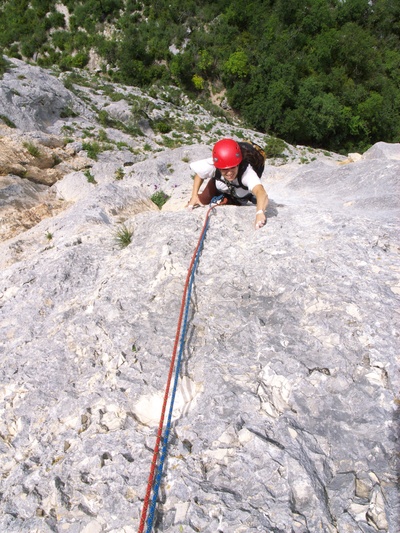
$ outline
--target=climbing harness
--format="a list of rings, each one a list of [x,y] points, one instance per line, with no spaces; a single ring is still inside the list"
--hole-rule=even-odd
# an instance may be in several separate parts
[[[146,533],[151,533],[153,526],[156,505],[163,472],[163,468],[167,454],[169,435],[171,430],[174,402],[177,390],[178,382],[186,332],[192,288],[195,273],[208,227],[210,215],[215,207],[223,205],[227,203],[227,199],[222,195],[212,199],[205,220],[200,236],[189,267],[182,298],[180,312],[166,387],[152,460],[139,526],[138,533],[143,533],[147,521]],[[166,426],[163,435],[163,428],[168,399],[174,372],[175,367],[175,374],[172,389],[169,409]]]

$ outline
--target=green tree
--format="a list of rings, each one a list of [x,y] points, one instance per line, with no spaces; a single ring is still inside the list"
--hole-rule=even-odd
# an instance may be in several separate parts
[[[197,64],[197,66],[201,72],[206,74],[211,72],[213,64],[214,64],[214,59],[211,53],[207,50],[200,50],[199,55],[198,53],[199,57]]]
[[[202,77],[195,74],[192,79],[195,89],[200,91],[204,89],[205,85],[205,82],[203,78]]]
[[[337,19],[339,25],[351,22],[361,26],[367,25],[369,17],[371,13],[372,9],[372,2],[369,0],[347,0],[343,2],[338,2]]]
[[[230,55],[228,59],[224,65],[224,71],[228,77],[237,78],[244,78],[248,76],[250,69],[249,61],[246,54],[243,50],[239,50]]]

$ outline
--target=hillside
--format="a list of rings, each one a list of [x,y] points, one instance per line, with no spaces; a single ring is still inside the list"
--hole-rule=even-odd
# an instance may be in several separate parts
[[[399,82],[400,60],[400,5],[398,0],[299,0],[288,2],[284,0],[254,0],[250,5],[234,0],[219,0],[196,2],[192,0],[100,0],[4,0],[0,7],[0,50],[9,56],[63,72],[85,69],[102,77],[105,82],[121,83],[160,92],[165,87],[176,85],[193,100],[203,104],[212,101],[238,115],[251,129],[278,137],[292,144],[300,144],[342,153],[365,151],[378,141],[400,142],[400,93]]]
[[[191,187],[190,162],[209,155],[214,141],[224,135],[253,139],[276,149],[276,140],[223,118],[218,120],[205,109],[181,98],[179,103],[124,85],[64,84],[63,77],[14,59],[14,66],[0,81],[0,110],[13,124],[0,126],[0,198],[2,238],[0,245],[0,530],[10,532],[133,533],[138,531],[187,273],[208,209],[185,210]],[[211,215],[192,290],[167,456],[156,511],[154,531],[215,533],[280,532],[396,532],[400,517],[398,477],[399,432],[398,315],[400,291],[398,216],[399,212],[400,145],[380,142],[364,153],[343,155],[285,144],[268,159],[262,180],[270,196],[266,227],[254,231],[254,207],[217,206]],[[167,113],[173,129],[165,134],[156,129]],[[160,210],[154,202],[157,191],[170,197]]]

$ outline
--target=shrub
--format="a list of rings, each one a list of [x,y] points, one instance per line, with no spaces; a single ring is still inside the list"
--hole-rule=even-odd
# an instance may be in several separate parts
[[[158,121],[154,123],[154,129],[156,129],[159,133],[164,134],[166,134],[170,132],[172,128],[171,127],[167,122],[163,121]]]
[[[34,157],[40,157],[41,154],[39,149],[37,146],[30,142],[24,142],[23,145],[26,148],[30,155],[31,155]]]
[[[183,131],[191,135],[192,133],[193,135],[196,131],[196,126],[194,122],[190,120],[185,120],[182,124],[181,126]]]
[[[213,124],[211,123],[207,123],[209,124],[203,124],[201,127],[201,129],[206,132],[212,131],[210,130],[213,128]]]
[[[167,202],[170,197],[165,193],[162,191],[158,191],[152,195],[150,199],[154,203],[161,209],[163,205]]]
[[[102,149],[99,143],[95,141],[91,143],[86,142],[82,144],[83,149],[87,152],[88,157],[96,161],[99,154],[100,152],[101,154]]]
[[[65,19],[64,14],[63,14],[59,12],[53,12],[48,15],[49,24],[52,28],[56,28],[59,27],[64,28],[65,26]]]
[[[115,123],[114,119],[111,117],[109,115],[106,110],[100,110],[98,114],[98,119],[101,125],[105,127],[113,127]]]
[[[281,157],[285,157],[283,153],[287,146],[285,142],[281,139],[279,139],[275,137],[271,137],[268,141],[265,150],[267,158]]]
[[[81,69],[85,67],[89,61],[89,55],[83,52],[79,52],[75,55],[69,55],[69,54],[62,56],[60,63],[60,68],[63,70],[69,70],[73,68],[81,68]]]
[[[168,148],[172,149],[177,147],[180,146],[181,143],[179,139],[173,139],[165,135],[163,135],[162,138],[162,143],[159,144],[161,144]]]
[[[196,90],[200,91],[204,89],[205,84],[205,80],[200,76],[195,74],[192,78],[192,81],[194,86]]]
[[[116,147],[121,150],[124,148],[129,148],[129,145],[125,142],[121,141],[117,141],[116,143]]]

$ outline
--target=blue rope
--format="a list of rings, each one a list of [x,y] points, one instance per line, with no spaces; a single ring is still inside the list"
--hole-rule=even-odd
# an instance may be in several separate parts
[[[172,419],[174,403],[177,390],[180,369],[184,347],[190,303],[192,288],[195,274],[209,223],[209,216],[206,223],[195,258],[190,276],[184,314],[184,317],[177,360],[169,410],[167,422],[164,434],[162,440],[162,445],[160,459],[157,468],[153,490],[153,494],[148,513],[146,533],[151,533],[153,525],[155,510],[157,502],[159,489],[161,482],[163,470],[168,448],[168,442],[172,424]]]

